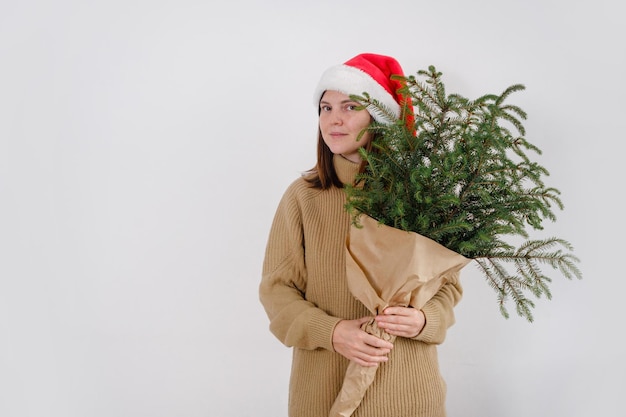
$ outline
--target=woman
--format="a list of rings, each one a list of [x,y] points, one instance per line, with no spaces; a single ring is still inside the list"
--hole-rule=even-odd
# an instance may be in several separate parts
[[[346,282],[345,261],[345,243],[350,224],[350,218],[344,207],[346,199],[342,185],[353,182],[362,165],[358,149],[374,140],[370,131],[364,131],[373,120],[386,123],[385,116],[370,110],[363,110],[348,96],[366,93],[387,107],[397,119],[406,103],[398,92],[399,82],[390,78],[393,74],[402,75],[402,69],[394,58],[373,54],[361,54],[340,65],[329,68],[322,76],[315,93],[319,114],[318,151],[316,166],[289,186],[279,204],[269,235],[260,288],[260,298],[270,320],[270,329],[283,344],[294,348],[289,393],[289,417],[326,417],[340,389],[349,360],[364,366],[379,366],[376,376],[353,417],[445,417],[445,384],[439,372],[436,345],[443,342],[447,329],[454,321],[453,309],[463,292],[455,276],[420,310],[409,307],[390,307],[376,317],[378,326],[396,337],[393,344],[369,334],[360,329],[361,324],[369,320],[369,310],[351,295]]]

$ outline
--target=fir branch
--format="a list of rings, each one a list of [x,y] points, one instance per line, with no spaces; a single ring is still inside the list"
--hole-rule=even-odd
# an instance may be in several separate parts
[[[419,70],[416,76],[394,76],[404,84],[400,92],[411,99],[414,118],[414,131],[408,130],[405,117],[395,121],[391,111],[365,93],[351,98],[391,123],[387,124],[373,123],[370,128],[376,138],[370,151],[361,150],[361,155],[367,163],[365,171],[357,176],[357,186],[346,186],[347,199],[346,208],[352,216],[352,223],[358,226],[359,213],[364,213],[384,224],[424,235],[477,262],[490,286],[496,291],[501,313],[508,318],[506,303],[511,300],[518,314],[532,321],[534,304],[528,296],[552,298],[549,286],[551,279],[543,270],[544,266],[556,270],[569,279],[583,278],[569,242],[555,238],[528,241],[517,248],[504,240],[506,236],[528,237],[528,230],[542,230],[544,221],[556,221],[554,208],[563,209],[559,190],[544,184],[549,170],[532,160],[530,153],[541,154],[541,150],[525,138],[526,131],[522,122],[528,117],[523,109],[506,101],[514,94],[526,88],[520,84],[511,85],[500,94],[487,94],[471,100],[458,94],[447,94],[440,72],[430,65],[427,70]]]

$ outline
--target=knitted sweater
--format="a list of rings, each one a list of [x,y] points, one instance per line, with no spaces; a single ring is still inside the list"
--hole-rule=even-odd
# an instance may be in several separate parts
[[[345,210],[345,191],[334,187],[327,190],[314,189],[302,178],[298,178],[287,189],[278,206],[269,236],[259,291],[260,299],[270,320],[270,330],[282,343],[293,348],[292,367],[289,390],[289,417],[326,417],[341,387],[349,360],[333,350],[332,335],[335,326],[341,319],[354,319],[371,315],[362,303],[353,297],[348,289],[345,273],[345,241],[351,222]],[[462,292],[457,273],[423,308],[427,324],[415,339],[397,337],[387,363],[379,365],[375,379],[368,389],[360,405],[352,417],[445,417],[445,383],[439,371],[436,345],[443,342],[448,327],[454,323],[453,308],[461,298]],[[343,183],[353,182],[359,166],[335,154],[334,161],[336,172]]]

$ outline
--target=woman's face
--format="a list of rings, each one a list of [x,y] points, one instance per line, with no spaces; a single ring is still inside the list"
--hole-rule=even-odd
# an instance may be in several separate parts
[[[323,95],[320,101],[320,108],[319,125],[323,140],[334,154],[339,154],[351,161],[356,162],[360,162],[361,158],[358,152],[359,148],[364,146],[371,140],[372,132],[367,132],[357,141],[360,132],[371,124],[371,117],[367,110],[356,110],[360,104],[350,99],[346,94],[331,90],[327,90]]]

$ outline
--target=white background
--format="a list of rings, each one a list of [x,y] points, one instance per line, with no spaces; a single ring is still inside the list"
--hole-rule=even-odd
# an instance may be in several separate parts
[[[561,190],[565,208],[537,237],[559,236],[573,243],[585,276],[571,282],[554,274],[553,300],[538,300],[533,324],[514,315],[507,321],[499,315],[495,295],[472,263],[463,270],[465,295],[457,310],[457,321],[439,353],[447,384],[449,417],[622,416],[626,371],[622,305],[626,287],[622,265],[624,232],[622,158],[626,90],[625,31],[618,2],[610,0],[299,1],[91,0],[26,1],[0,0],[0,417],[222,417],[285,416],[291,352],[271,335],[257,292],[266,239],[276,205],[287,184],[314,164],[316,119],[311,95],[322,71],[363,51],[394,55],[409,74],[433,64],[443,72],[448,91],[474,98],[521,82],[528,88],[510,99],[528,112],[527,138],[544,152],[537,160],[550,170],[549,184]]]

